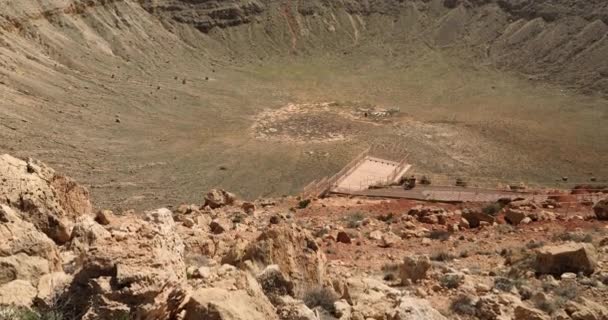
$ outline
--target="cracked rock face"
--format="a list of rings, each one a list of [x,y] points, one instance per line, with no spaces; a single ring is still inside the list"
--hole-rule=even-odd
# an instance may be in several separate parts
[[[76,217],[91,213],[92,209],[87,189],[77,184],[69,178],[56,174],[54,170],[35,160],[29,159],[25,161],[6,155],[0,155],[0,162],[0,192],[3,196],[0,201],[11,207],[15,208],[21,219],[30,222],[38,229],[59,244],[64,244],[70,239],[73,222]]]

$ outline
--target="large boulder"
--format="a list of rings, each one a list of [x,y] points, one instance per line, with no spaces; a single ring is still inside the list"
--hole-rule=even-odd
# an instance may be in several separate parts
[[[517,225],[521,223],[521,221],[528,217],[528,213],[526,211],[515,209],[511,209],[511,208],[506,211],[506,212],[504,217],[507,222],[513,225]]]
[[[31,159],[24,161],[5,154],[0,156],[0,178],[3,182],[0,186],[0,202],[17,209],[23,220],[33,223],[38,229],[60,245],[70,240],[72,221],[79,216],[92,213],[92,209],[87,189],[77,184],[69,178],[56,174],[53,170],[42,163]]]
[[[597,219],[602,220],[608,220],[608,198],[599,201],[594,205],[593,209]]]
[[[111,233],[108,231],[101,225],[94,220],[92,216],[83,216],[78,218],[73,229],[71,239],[69,246],[70,249],[78,253],[86,253],[89,247],[96,245],[99,241],[108,239],[112,237]]]
[[[589,274],[593,273],[597,265],[597,254],[595,248],[592,244],[584,243],[575,243],[571,242],[560,245],[552,246],[546,246],[539,249],[536,258],[536,272],[543,274],[551,274],[559,276],[564,273],[568,272]]]
[[[406,256],[400,266],[400,277],[403,284],[407,283],[409,281],[416,282],[427,277],[427,272],[431,267],[431,263],[429,257],[424,255],[419,255],[415,256]]]
[[[296,293],[301,292],[309,287],[313,287],[325,284],[326,280],[325,276],[326,258],[320,249],[314,238],[308,231],[293,227],[282,225],[275,225],[266,229],[262,233],[256,240],[249,243],[242,254],[235,254],[231,255],[231,259],[224,259],[224,261],[239,265],[249,260],[256,267],[261,271],[270,265],[276,265],[294,285],[294,289]]]
[[[427,300],[410,297],[402,297],[399,301],[399,303],[395,309],[389,314],[388,319],[391,320],[448,320],[440,312],[433,308]]]
[[[462,212],[462,218],[464,218],[468,223],[470,228],[476,228],[480,226],[482,222],[486,222],[490,224],[490,225],[497,221],[496,220],[495,217],[477,210],[464,209]]]
[[[189,291],[185,285],[186,267],[183,259],[184,253],[184,245],[176,230],[171,211],[163,208],[145,213],[144,219],[134,217],[127,234],[120,242],[113,238],[99,237],[83,256],[82,267],[75,277],[76,285],[72,285],[69,294],[74,305],[85,313],[84,319],[107,319],[124,317],[128,314],[137,319],[163,319],[175,317],[187,299]]]

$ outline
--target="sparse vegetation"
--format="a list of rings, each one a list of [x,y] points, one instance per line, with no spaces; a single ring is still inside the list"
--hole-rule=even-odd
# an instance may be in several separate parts
[[[25,308],[5,306],[0,308],[0,320],[68,320],[68,318],[64,316],[63,312],[59,310],[38,310]]]
[[[457,275],[451,274],[445,274],[440,277],[439,281],[442,287],[449,289],[453,289],[457,288],[461,285],[462,281],[461,280]]]
[[[460,178],[456,178],[455,183],[456,186],[463,187],[467,187],[468,185],[468,184],[464,179],[459,177]]]
[[[430,258],[433,261],[446,262],[455,259],[455,256],[451,253],[443,251],[441,251],[431,255]]]
[[[300,209],[304,209],[308,207],[310,205],[311,201],[310,199],[303,199],[298,202],[298,208]]]
[[[496,216],[504,207],[504,205],[500,202],[497,202],[490,204],[482,208],[482,212],[489,215],[494,216]]]
[[[334,304],[338,299],[337,295],[331,289],[323,287],[316,287],[308,290],[304,293],[302,299],[307,307],[312,308],[320,307],[327,311],[331,313],[335,313]]]
[[[553,237],[553,241],[564,241],[562,242],[570,241],[577,242],[592,243],[593,241],[593,237],[591,234],[579,232],[562,232],[564,233],[557,234]]]
[[[389,213],[385,214],[379,215],[377,219],[384,222],[389,224],[393,222],[395,218],[395,215],[392,213]]]
[[[425,185],[430,185],[431,183],[431,179],[426,176],[422,176],[420,180],[420,184]]]
[[[460,315],[467,315],[471,316],[475,315],[476,311],[475,301],[473,297],[465,294],[461,294],[452,301],[450,305],[450,309],[454,312]]]
[[[525,285],[526,281],[520,278],[515,278],[515,279],[503,277],[499,277],[495,279],[494,286],[497,289],[501,291],[508,292],[512,291],[515,288],[519,289],[520,288]]]
[[[387,263],[389,264],[384,264],[381,269],[384,275],[383,278],[386,281],[393,281],[398,279],[399,277],[399,264],[397,263]]]
[[[546,244],[542,241],[537,241],[531,240],[526,244],[526,248],[531,249],[536,249],[544,246]]]
[[[363,213],[359,212],[355,212],[347,216],[346,221],[347,219],[347,227],[353,229],[359,227],[361,223],[361,221],[365,219],[365,215]]]
[[[443,230],[432,230],[429,235],[429,238],[436,240],[446,241],[450,239],[451,233],[447,231]]]

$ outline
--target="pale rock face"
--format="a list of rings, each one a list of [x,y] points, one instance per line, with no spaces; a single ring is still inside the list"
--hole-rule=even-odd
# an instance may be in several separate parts
[[[37,294],[37,290],[29,281],[21,280],[16,280],[0,285],[0,305],[7,305],[22,306],[26,307],[31,305],[33,301]]]
[[[89,249],[82,263],[82,267],[75,277],[78,282],[85,284],[91,289],[82,291],[76,286],[70,294],[82,300],[74,302],[81,304],[81,308],[87,311],[84,319],[93,319],[101,315],[122,316],[126,313],[144,319],[169,318],[176,315],[183,304],[187,301],[188,290],[185,284],[186,267],[183,259],[184,245],[181,238],[176,231],[171,211],[164,208],[144,213],[144,221],[134,217],[133,226],[139,229],[126,228],[127,236],[119,242],[111,238],[98,239],[95,247]]]
[[[243,254],[232,254],[230,259],[224,259],[224,261],[237,265],[249,260],[260,270],[264,269],[269,265],[277,265],[284,274],[294,283],[296,292],[300,292],[306,288],[325,284],[327,281],[325,274],[326,262],[326,258],[319,248],[314,238],[308,231],[290,227],[290,226],[279,225],[270,227],[262,232],[262,234],[254,241],[250,243],[242,251],[236,250]]]
[[[270,320],[279,319],[273,307],[267,299],[263,296],[252,296],[243,290],[230,291],[218,288],[202,288],[193,292],[192,296],[185,307],[186,312],[184,320],[211,319],[234,320]]]
[[[48,237],[37,229],[32,223],[21,220],[19,213],[6,205],[0,205],[0,286],[16,279],[29,281],[35,286],[39,278],[43,275],[50,272],[61,270],[61,260],[58,249],[53,241]]]
[[[576,301],[570,301],[566,304],[565,309],[566,313],[574,320],[601,320],[608,319],[608,308],[600,304],[585,298],[581,298],[580,300]]]
[[[431,264],[430,260],[428,256],[409,256],[404,258],[404,260],[400,267],[400,275],[402,282],[406,283],[408,279],[414,282],[418,281],[427,277],[427,271],[431,268]]]
[[[213,209],[218,208],[225,206],[234,204],[236,199],[235,195],[222,189],[213,189],[208,192],[204,197],[205,201],[205,206],[208,206]]]
[[[396,301],[402,293],[398,290],[390,287],[378,280],[369,278],[361,278],[357,277],[347,279],[346,286],[347,290],[344,295],[346,300],[352,304],[352,316],[360,315],[364,318],[382,319],[387,311],[392,309],[396,306]]]
[[[410,297],[402,297],[399,301],[398,305],[390,314],[388,318],[390,320],[448,320],[440,312],[433,308],[427,300]]]
[[[77,219],[72,232],[72,237],[69,246],[71,250],[82,253],[86,252],[90,246],[93,246],[100,241],[111,238],[112,234],[90,216],[84,216]]]
[[[316,313],[312,310],[307,307],[302,301],[295,299],[289,296],[282,296],[277,307],[277,314],[279,319],[284,320],[320,320]]]
[[[50,308],[54,306],[54,301],[65,292],[73,280],[73,276],[67,274],[63,272],[55,272],[53,273],[47,274],[41,277],[38,283],[37,290],[36,303],[45,307]]]
[[[59,244],[62,244],[70,240],[72,223],[75,218],[93,212],[87,189],[77,184],[72,180],[66,177],[58,175],[51,169],[42,163],[31,159],[24,161],[5,154],[0,156],[0,177],[7,180],[0,184],[0,192],[3,196],[0,201],[19,210],[20,218],[33,224],[42,232]]]

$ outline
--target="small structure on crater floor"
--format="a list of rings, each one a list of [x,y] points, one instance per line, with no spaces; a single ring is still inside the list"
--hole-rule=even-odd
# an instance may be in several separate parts
[[[402,177],[406,174],[411,167],[411,164],[407,163],[407,154],[402,154],[396,157],[394,155],[391,160],[386,157],[376,153],[369,148],[355,158],[341,170],[333,176],[314,181],[304,188],[304,194],[311,196],[321,196],[329,192],[342,193],[347,193],[365,190],[375,186],[386,186],[396,184],[400,182]],[[395,162],[394,157],[400,160]]]

